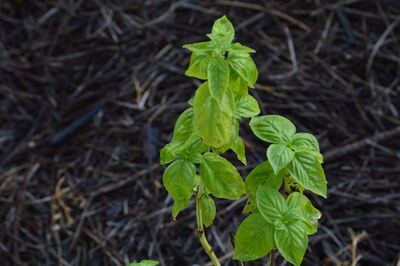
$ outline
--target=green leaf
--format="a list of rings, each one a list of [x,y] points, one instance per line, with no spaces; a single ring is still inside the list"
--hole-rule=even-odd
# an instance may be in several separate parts
[[[274,231],[273,226],[269,223],[258,213],[254,213],[249,216],[241,223],[237,232],[235,236],[235,250],[233,255],[233,259],[238,260],[244,261],[255,260],[263,257],[269,253],[275,244],[273,232]]]
[[[255,53],[256,51],[246,46],[244,46],[239,43],[233,43],[227,50],[228,52],[239,53],[244,53],[246,54],[251,53]]]
[[[241,197],[245,192],[245,186],[243,180],[240,175],[236,168],[228,161],[224,158],[214,153],[205,153],[203,156],[204,162],[200,164],[200,175],[205,184],[207,190],[217,197],[221,198],[232,199],[237,199]]]
[[[172,142],[184,142],[192,135],[197,133],[196,130],[197,132],[194,122],[194,115],[193,108],[188,108],[180,115],[176,122],[172,139]]]
[[[215,21],[213,25],[211,34],[206,35],[214,42],[223,45],[225,45],[231,43],[234,37],[234,29],[231,23],[227,18],[228,17],[224,16]]]
[[[258,187],[256,195],[256,200],[258,209],[263,217],[270,223],[273,224],[278,220],[279,222],[283,217],[287,210],[287,206],[285,201],[282,195],[277,191],[267,186],[263,185]]]
[[[125,266],[155,266],[159,264],[159,262],[154,260],[142,260],[141,262],[137,263],[130,263]]]
[[[228,85],[229,79],[229,68],[228,64],[225,60],[216,58],[213,58],[209,63],[207,72],[208,84],[211,95],[215,96],[216,97],[220,97],[226,90]]]
[[[193,52],[207,52],[212,51],[216,48],[215,47],[214,43],[210,41],[205,41],[207,42],[200,42],[192,44],[189,44],[183,45],[183,48],[185,48]]]
[[[308,198],[304,195],[298,192],[293,192],[295,193],[291,193],[287,199],[287,203],[289,208],[295,208],[300,210],[302,215],[302,219],[305,223],[306,231],[308,235],[316,233],[318,229],[318,221],[321,217],[321,214],[319,210],[314,207]]]
[[[257,210],[256,195],[257,188],[262,185],[270,187],[277,190],[281,187],[283,180],[283,172],[281,172],[276,176],[269,161],[265,161],[252,170],[246,178],[245,182],[247,195],[249,193],[249,198],[242,212],[253,212]]]
[[[174,206],[175,210],[173,213],[174,220],[175,219],[180,210],[184,209],[187,205],[192,195],[192,190],[195,184],[195,179],[196,169],[194,164],[187,161],[181,160],[176,160],[166,168],[163,177],[163,183],[166,188],[168,192],[175,201]]]
[[[239,137],[237,137],[233,143],[231,147],[232,151],[234,151],[237,156],[237,157],[242,163],[246,165],[247,163],[245,153],[245,146],[241,138]]]
[[[254,83],[257,81],[258,75],[257,67],[256,66],[250,55],[246,54],[238,53],[229,53],[228,58],[228,62],[231,67],[245,80],[248,86],[252,88],[254,87]]]
[[[242,77],[238,75],[236,71],[234,69],[230,68],[230,78],[228,87],[236,94],[234,95],[244,95],[242,96],[248,95],[248,87],[246,81],[244,81]]]
[[[298,133],[293,136],[293,137],[291,141],[291,148],[295,150],[296,151],[306,150],[310,150],[318,152],[320,151],[319,146],[318,140],[311,134],[307,133]]]
[[[200,203],[200,209],[202,220],[204,224],[206,227],[210,226],[213,222],[215,218],[216,214],[216,207],[213,199],[206,193],[204,193],[200,199],[199,205]]]
[[[219,154],[223,153],[232,148],[233,145],[237,138],[239,138],[239,123],[237,119],[234,119],[233,128],[231,133],[231,137],[230,141],[226,144],[218,148],[213,148],[213,151]]]
[[[326,198],[327,194],[327,184],[325,175],[322,167],[318,160],[314,156],[314,155],[306,151],[296,152],[293,160],[288,166],[288,170],[290,174],[300,185],[306,189],[310,190],[319,195]]]
[[[281,116],[277,115],[267,115],[263,116],[253,117],[250,122],[250,126],[254,134],[259,138],[267,142],[276,143],[281,143],[285,144],[290,142],[295,133],[296,129],[292,122],[285,118]]]
[[[253,96],[249,95],[242,95],[237,98],[236,103],[236,110],[235,114],[236,118],[247,117],[252,117],[256,116],[260,113],[260,109],[257,101]]]
[[[267,157],[272,166],[273,169],[276,175],[278,173],[292,161],[295,153],[288,147],[284,144],[273,144],[268,147],[267,152]]]
[[[277,190],[281,187],[283,179],[283,173],[281,172],[276,175],[273,170],[269,161],[265,161],[252,170],[248,175],[245,182],[247,195],[256,196],[257,189],[260,185],[264,185],[269,187],[275,190]]]
[[[206,52],[193,52],[190,59],[190,63],[188,68],[185,73],[186,76],[193,77],[205,80],[207,79],[207,73],[208,65],[210,61],[211,57],[210,53]]]
[[[200,136],[205,144],[218,148],[230,142],[234,120],[234,116],[235,104],[233,95],[230,90],[225,90],[221,97],[217,98],[211,96],[208,87],[208,82],[205,82],[197,89],[195,97],[194,106],[195,122]]]
[[[300,223],[294,223],[284,226],[283,230],[274,230],[274,234],[275,242],[279,251],[284,258],[289,262],[295,265],[300,265],[303,259],[308,243],[308,238],[303,227],[302,227]]]
[[[181,143],[176,143],[169,143],[162,148],[160,152],[160,164],[163,165],[171,162],[177,158],[176,154],[175,153],[179,147],[180,147]]]

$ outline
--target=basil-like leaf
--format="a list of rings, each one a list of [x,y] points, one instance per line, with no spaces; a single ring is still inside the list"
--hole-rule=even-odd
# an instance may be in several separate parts
[[[230,90],[225,90],[221,97],[217,98],[211,96],[208,86],[208,82],[204,82],[197,90],[195,95],[194,108],[195,122],[200,136],[205,144],[218,148],[228,143],[231,139],[232,130],[234,119],[235,104],[233,95]]]
[[[154,260],[142,260],[141,262],[137,263],[130,263],[125,266],[155,266],[159,264],[159,262]]]
[[[231,147],[232,151],[235,152],[236,155],[238,159],[239,160],[244,164],[246,165],[247,163],[245,153],[245,146],[241,138],[238,136],[232,144]]]
[[[296,127],[287,119],[281,116],[277,115],[268,115],[264,116],[253,117],[250,122],[250,126],[254,134],[259,138],[267,142],[276,143],[281,143],[285,144],[290,142],[296,131]]]
[[[190,59],[190,63],[188,68],[185,73],[186,76],[198,78],[204,80],[208,79],[207,78],[207,73],[208,65],[210,61],[211,57],[211,54],[207,52],[193,52]]]
[[[224,16],[215,21],[213,25],[211,34],[206,35],[214,42],[224,46],[232,42],[232,41],[234,37],[234,29],[231,23],[227,18],[228,17]]]
[[[211,59],[208,65],[207,75],[210,94],[216,97],[220,97],[226,90],[228,86],[229,78],[229,68],[228,64],[225,60],[216,58],[212,58],[214,59]]]
[[[269,223],[258,213],[255,213],[250,215],[241,223],[237,232],[235,236],[235,250],[233,255],[233,259],[238,260],[244,261],[255,260],[263,257],[269,253],[275,244],[273,230],[274,232],[273,226]]]
[[[260,109],[257,101],[253,96],[249,95],[242,95],[237,98],[236,103],[236,110],[235,114],[236,118],[247,117],[252,117],[256,116],[260,113]]]
[[[203,223],[206,227],[210,226],[213,222],[215,218],[216,214],[216,207],[214,201],[208,194],[204,193],[200,199],[199,206],[200,204],[200,211]]]
[[[306,150],[310,150],[318,152],[320,151],[319,146],[318,140],[311,134],[307,133],[298,133],[293,136],[293,137],[291,141],[291,148],[296,151]]]
[[[196,129],[194,122],[194,115],[193,108],[188,108],[179,116],[176,122],[172,139],[172,142],[185,142],[191,135],[195,134],[197,130]]]
[[[227,47],[227,51],[229,52],[238,53],[244,53],[246,54],[251,53],[255,53],[256,51],[246,46],[244,46],[239,43],[232,43],[228,49]]]
[[[168,192],[174,200],[175,213],[173,213],[174,220],[175,219],[180,210],[184,209],[189,202],[192,195],[192,190],[195,184],[195,177],[196,169],[194,164],[184,160],[176,160],[166,168],[163,177],[163,183],[166,188]]]
[[[273,144],[268,147],[267,152],[267,157],[271,165],[274,170],[275,174],[279,173],[282,169],[288,165],[293,159],[295,154],[287,145],[283,144]]]
[[[308,237],[300,223],[294,223],[285,225],[282,231],[275,228],[274,233],[274,237],[276,245],[279,251],[284,258],[289,262],[297,266],[300,266],[307,248],[308,242]]]
[[[176,154],[175,153],[179,148],[181,144],[182,143],[173,142],[175,143],[169,143],[162,148],[160,152],[160,164],[162,165],[167,164],[171,162],[177,158]]]
[[[239,75],[237,73],[234,69],[230,68],[230,73],[229,86],[228,84],[229,89],[233,91],[235,94],[236,95],[241,95],[243,96],[248,95],[248,87],[246,81]]]
[[[248,175],[245,180],[246,190],[247,194],[254,196],[256,195],[257,189],[260,185],[264,185],[269,187],[275,190],[277,190],[282,186],[283,176],[282,172],[276,175],[273,170],[269,161],[265,161],[252,170]]]
[[[236,168],[228,161],[224,158],[214,153],[206,153],[203,155],[204,161],[200,165],[200,175],[205,185],[207,190],[217,197],[221,198],[232,199],[237,199],[241,197],[245,192],[245,186],[243,180],[240,175]]]
[[[215,47],[214,43],[210,41],[205,41],[207,42],[201,42],[190,44],[183,45],[183,48],[185,48],[193,52],[207,52],[212,51],[216,48]]]
[[[275,224],[276,220],[281,221],[285,214],[287,210],[287,206],[285,201],[282,195],[277,191],[269,187],[263,185],[258,187],[256,195],[256,200],[258,209],[261,214],[270,224]]]
[[[244,79],[249,87],[253,88],[256,81],[257,81],[258,75],[257,67],[256,66],[250,55],[246,54],[238,53],[229,53],[228,58],[228,62],[231,67]]]
[[[306,151],[302,151],[300,152],[296,152],[294,158],[288,166],[288,170],[290,174],[300,185],[306,189],[310,190],[319,195],[326,198],[327,194],[327,184],[325,175],[322,167],[313,154]]]
[[[295,208],[301,211],[302,217],[303,222],[304,220],[306,231],[308,235],[316,233],[318,229],[318,219],[322,218],[321,217],[321,214],[319,210],[314,207],[308,198],[304,195],[298,192],[292,192],[287,199],[287,204],[289,208]]]

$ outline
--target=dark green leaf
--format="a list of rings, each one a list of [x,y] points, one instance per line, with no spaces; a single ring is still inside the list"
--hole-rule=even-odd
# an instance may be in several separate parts
[[[190,59],[190,63],[188,68],[184,74],[190,77],[193,77],[205,80],[206,78],[207,80],[207,73],[208,65],[210,61],[211,57],[210,53],[206,52],[193,52]]]
[[[310,190],[319,195],[326,198],[327,194],[327,184],[325,176],[323,169],[321,165],[314,155],[306,151],[296,152],[293,160],[288,166],[288,170],[290,174],[300,185],[306,189]]]
[[[209,91],[208,82],[204,82],[198,89],[195,96],[194,107],[195,121],[200,136],[205,144],[209,145],[216,148],[219,148],[230,142],[234,120],[234,116],[235,104],[233,94],[229,89],[225,91],[220,98],[212,97]]]
[[[285,225],[282,230],[277,230],[275,227],[274,234],[275,242],[279,251],[284,258],[289,262],[297,266],[301,265],[308,243],[308,238],[303,227],[302,227],[300,223],[294,223]]]
[[[252,59],[248,54],[234,53],[229,53],[228,58],[229,65],[245,80],[248,86],[252,88],[254,87],[254,83],[257,81],[258,75],[257,67]]]
[[[277,191],[269,187],[263,185],[258,187],[256,195],[257,207],[263,217],[270,223],[275,225],[276,220],[280,221],[283,217],[287,210],[287,206],[285,201],[282,195]]]
[[[244,261],[255,260],[263,257],[268,254],[275,245],[274,240],[273,230],[273,226],[269,223],[258,213],[254,213],[249,216],[241,223],[237,232],[235,236],[235,249],[233,259],[238,260]]]
[[[292,161],[294,157],[294,153],[287,145],[283,144],[273,144],[268,147],[267,152],[267,157],[273,168],[276,175],[278,173]]]
[[[204,157],[204,162],[200,164],[200,175],[205,184],[207,190],[211,192],[214,195],[220,198],[233,199],[237,199],[241,197],[245,192],[245,186],[242,178],[239,173],[233,165],[228,161],[224,158],[214,153],[206,153],[202,156]]]
[[[200,205],[201,214],[202,220],[204,224],[206,227],[210,226],[213,222],[215,218],[216,212],[216,207],[214,201],[210,196],[205,193],[202,196],[199,203]]]
[[[175,202],[174,206],[175,210],[174,217],[175,218],[179,211],[186,207],[192,195],[192,190],[195,184],[195,177],[196,169],[194,164],[187,161],[181,160],[176,160],[166,168],[163,177],[163,182],[168,192],[174,200]]]
[[[287,119],[281,116],[277,115],[267,115],[263,116],[253,117],[250,122],[250,126],[254,134],[259,138],[267,142],[276,143],[281,143],[285,144],[290,142],[295,133],[296,129],[294,125]]]
[[[236,101],[236,110],[235,114],[236,118],[247,117],[253,117],[259,114],[260,113],[260,109],[257,101],[253,96],[249,95],[244,95],[246,96],[239,96]]]

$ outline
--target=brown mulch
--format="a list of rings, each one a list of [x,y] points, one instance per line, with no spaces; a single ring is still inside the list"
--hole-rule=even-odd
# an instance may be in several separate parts
[[[256,88],[250,92],[261,102],[263,114],[281,114],[291,119],[301,132],[311,132],[317,136],[326,159],[325,168],[329,184],[328,199],[310,196],[323,214],[319,232],[310,237],[310,244],[303,265],[351,265],[361,256],[358,265],[395,265],[399,259],[400,236],[400,3],[396,0],[372,1],[351,0],[333,1],[316,0],[270,1],[188,1],[44,0],[2,0],[0,4],[0,225],[0,265],[122,265],[129,262],[148,258],[160,260],[163,265],[202,265],[209,262],[197,239],[193,203],[174,222],[170,214],[172,201],[162,186],[161,179],[163,167],[158,164],[158,150],[169,141],[176,118],[185,108],[200,81],[182,75],[188,64],[189,52],[181,48],[183,44],[205,40],[215,19],[226,13],[237,29],[237,41],[258,50],[254,57],[260,73]],[[218,215],[214,226],[207,230],[208,238],[225,265],[236,265],[230,258],[232,252],[231,237],[244,215],[240,214],[245,201],[217,200]],[[243,166],[229,152],[226,156],[238,166],[244,176],[254,167],[265,159],[266,144],[257,140],[249,129],[247,119],[241,122],[241,134],[247,145],[248,166]],[[262,265],[263,261],[244,265]]]

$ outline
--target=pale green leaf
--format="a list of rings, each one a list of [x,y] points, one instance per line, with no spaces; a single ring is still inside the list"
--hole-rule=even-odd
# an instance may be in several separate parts
[[[231,67],[244,79],[249,87],[253,88],[254,84],[257,80],[258,76],[258,71],[256,66],[250,55],[246,54],[236,53],[229,53],[228,58],[228,62]]]
[[[216,58],[214,58],[209,62],[208,66],[207,75],[208,81],[208,85],[210,92],[210,94],[214,96],[219,98],[222,94],[224,94],[228,86],[229,80],[229,68],[228,64],[225,60]]]
[[[274,233],[274,237],[276,245],[281,255],[289,262],[297,266],[299,266],[302,261],[307,248],[308,242],[308,238],[303,227],[302,227],[300,223],[294,223],[285,225],[282,231],[275,228]]]
[[[125,266],[155,266],[159,264],[159,262],[154,260],[142,260],[141,262],[135,263],[130,263]]]
[[[308,133],[298,133],[293,136],[293,137],[290,144],[291,144],[291,148],[296,151],[306,150],[310,150],[318,152],[320,151],[319,146],[318,140],[312,135]]]
[[[267,115],[263,116],[253,117],[250,122],[250,126],[254,134],[259,138],[267,142],[276,143],[289,143],[295,133],[296,129],[292,122],[285,118],[281,116],[277,115]]]
[[[185,48],[193,52],[207,52],[212,51],[216,48],[215,47],[214,43],[210,41],[205,41],[207,42],[201,42],[190,44],[183,45],[183,48]]]
[[[313,234],[317,232],[318,228],[318,221],[321,217],[321,212],[313,206],[310,200],[304,195],[298,192],[292,192],[287,199],[287,204],[289,208],[295,208],[300,210],[302,215],[302,220],[304,221],[307,233],[308,235]]]
[[[192,195],[192,190],[195,184],[195,179],[196,169],[194,164],[187,161],[181,160],[176,160],[171,164],[167,167],[163,175],[163,183],[168,192],[171,196],[175,202],[175,213],[174,218],[176,217],[177,213],[181,210],[186,207]]]
[[[217,98],[211,96],[208,87],[208,82],[205,82],[197,89],[195,97],[194,106],[195,121],[198,131],[198,132],[204,143],[213,147],[218,148],[230,142],[234,120],[234,116],[235,104],[233,95],[230,90],[225,90],[221,97]]]
[[[287,210],[287,206],[285,201],[282,195],[277,191],[265,185],[262,185],[258,187],[256,195],[256,200],[258,209],[261,214],[269,223],[274,224],[277,220],[280,221],[283,217]]]
[[[213,25],[211,34],[206,35],[212,40],[212,41],[221,45],[225,45],[231,43],[234,37],[234,30],[233,26],[226,16],[223,16],[215,21]]]
[[[199,203],[202,220],[203,222],[206,227],[210,226],[213,222],[215,218],[216,212],[216,207],[214,201],[210,196],[205,193],[204,193],[201,198]]]
[[[255,260],[263,257],[269,253],[275,244],[273,230],[273,226],[269,223],[258,213],[254,213],[249,216],[241,223],[237,232],[235,236],[235,249],[233,259],[238,260],[244,261]]]
[[[200,175],[202,179],[205,184],[207,190],[211,192],[214,195],[220,198],[233,199],[237,199],[241,197],[245,192],[245,186],[243,180],[240,175],[236,168],[228,161],[224,158],[214,153],[206,153],[203,155],[204,161],[200,165]]]
[[[302,187],[311,191],[326,198],[327,194],[327,184],[325,175],[323,169],[321,165],[314,155],[306,151],[302,151],[300,152],[296,152],[294,158],[288,166],[288,170],[290,174]]]
[[[235,114],[236,118],[247,117],[253,117],[259,114],[260,113],[260,109],[257,101],[253,96],[249,95],[242,96],[242,95],[237,97],[236,102],[236,110]]]
[[[293,160],[295,154],[287,145],[283,144],[273,144],[268,147],[267,152],[267,157],[271,165],[274,170],[275,174],[277,174]]]
[[[244,46],[239,43],[232,43],[228,49],[227,47],[227,51],[229,52],[238,53],[244,53],[246,54],[251,53],[255,53],[256,51],[246,46]]]
[[[208,65],[210,61],[211,57],[211,54],[207,52],[193,52],[190,58],[190,63],[188,68],[184,74],[190,77],[193,77],[205,80],[206,78],[207,80],[207,73]]]

